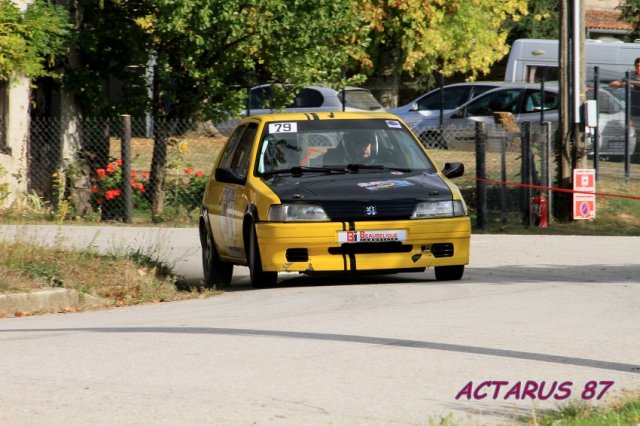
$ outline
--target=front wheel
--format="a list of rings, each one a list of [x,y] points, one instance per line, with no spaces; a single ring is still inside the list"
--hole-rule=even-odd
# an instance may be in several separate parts
[[[464,265],[456,265],[452,266],[441,266],[435,267],[435,274],[436,280],[441,281],[447,281],[460,280],[464,273]]]
[[[230,284],[233,272],[233,264],[221,261],[218,256],[213,239],[207,230],[201,228],[200,233],[202,252],[202,259],[204,278],[204,286],[207,288],[213,288],[220,290],[225,288]]]
[[[274,286],[277,281],[277,272],[273,271],[265,271],[262,269],[262,265],[257,237],[254,223],[249,226],[247,257],[250,274],[251,285],[255,288],[266,288]]]

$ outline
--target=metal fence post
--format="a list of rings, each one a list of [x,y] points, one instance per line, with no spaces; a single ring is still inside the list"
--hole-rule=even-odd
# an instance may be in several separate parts
[[[485,178],[486,180],[486,124],[482,122],[476,122],[475,129],[476,153],[476,198],[477,208],[476,225],[479,230],[487,230],[487,192]]]
[[[505,137],[501,138],[500,149],[500,172],[501,182],[507,182],[507,156],[506,158],[508,137],[509,136],[505,135]],[[501,215],[501,219],[503,224],[507,224],[507,188],[506,184],[502,184],[499,191],[500,195]],[[503,127],[503,131],[506,133],[507,129]]]
[[[545,161],[546,173],[542,176],[544,176],[545,182],[544,186],[551,188],[552,186],[552,178],[551,161],[553,152],[552,151],[552,129],[551,122],[547,121],[543,123],[545,145],[544,149],[545,155]],[[547,193],[547,201],[548,223],[551,223],[552,219],[552,190],[548,188]]]
[[[624,150],[624,175],[626,180],[630,180],[630,132],[632,124],[631,119],[631,95],[630,72],[626,70],[625,77],[625,127]]]
[[[122,177],[122,189],[124,204],[124,214],[123,219],[125,223],[132,223],[132,213],[133,207],[131,177],[131,115],[122,115],[122,122],[123,132],[121,142]]]
[[[595,172],[595,179],[598,180],[599,168],[599,145],[600,141],[598,124],[599,118],[599,109],[598,96],[600,88],[599,79],[599,67],[595,65],[594,70],[594,89],[596,104],[596,127],[594,128],[593,145],[593,150],[594,154],[593,161],[593,165]]]
[[[531,138],[531,122],[523,122],[521,125],[521,150],[522,154],[521,167],[521,183],[524,185],[522,193],[522,204],[523,224],[530,226],[534,225],[531,213],[531,196],[532,192],[529,186],[532,182],[532,161]]]

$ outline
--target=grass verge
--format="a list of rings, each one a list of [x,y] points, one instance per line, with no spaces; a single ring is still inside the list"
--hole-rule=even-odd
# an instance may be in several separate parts
[[[120,254],[99,254],[88,249],[76,250],[59,247],[41,247],[21,240],[11,242],[0,242],[0,293],[22,293],[48,287],[71,289],[86,294],[110,300],[107,307],[112,307],[181,300],[211,296],[213,291],[185,287],[173,276],[169,267],[149,255],[136,251]]]
[[[634,392],[625,392],[619,397],[602,406],[592,404],[582,401],[569,403],[552,410],[546,410],[536,415],[532,415],[523,419],[525,424],[533,426],[609,426],[613,425],[626,426],[635,426],[640,425],[640,391]]]

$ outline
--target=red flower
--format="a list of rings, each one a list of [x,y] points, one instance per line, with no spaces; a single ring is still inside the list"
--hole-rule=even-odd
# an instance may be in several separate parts
[[[133,179],[137,178],[137,173],[135,172],[131,172],[131,178],[135,178]]]
[[[197,170],[195,173],[196,178],[197,177],[199,177],[203,176],[203,172],[201,170]]]
[[[96,186],[92,186],[91,190],[92,192],[97,194],[98,192],[99,194],[99,188]]]
[[[188,175],[192,174],[193,170],[194,169],[189,168],[185,168],[184,171],[184,173]]]
[[[143,172],[142,175],[144,179],[148,179],[150,175],[149,172]]]
[[[144,193],[145,191],[145,190],[144,186],[142,182],[141,182],[137,184],[137,188],[140,193]]]
[[[97,201],[97,203],[101,205],[103,202],[104,201],[103,198],[99,198]]]
[[[117,166],[122,167],[122,161],[121,159],[117,159],[116,162]]]
[[[111,190],[107,190],[105,193],[105,198],[108,200],[112,200],[118,197],[121,193],[119,189],[113,189]]]
[[[96,172],[98,179],[102,179],[102,178],[106,177],[106,173],[105,169],[101,168],[100,168],[96,170]]]
[[[113,173],[115,170],[114,164],[110,163],[106,166],[106,171],[109,173]]]

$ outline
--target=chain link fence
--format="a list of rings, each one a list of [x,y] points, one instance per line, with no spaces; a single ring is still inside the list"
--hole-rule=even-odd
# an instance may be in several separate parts
[[[226,139],[211,125],[186,121],[157,121],[150,124],[146,119],[132,120],[118,118],[101,120],[87,120],[63,123],[59,120],[32,119],[27,181],[29,197],[38,197],[40,206],[51,215],[63,218],[80,218],[92,221],[116,221],[135,222],[166,221],[195,224],[207,177],[220,150]]]
[[[110,221],[139,223],[160,222],[189,225],[196,223],[207,177],[226,139],[230,129],[221,130],[214,125],[184,121],[156,121],[145,118],[131,120],[130,124],[123,118],[64,122],[57,120],[34,118],[31,123],[27,172],[22,178],[27,180],[28,193],[19,206],[19,215],[42,214],[57,220],[81,219],[87,221]],[[556,175],[554,145],[555,124],[506,122],[490,117],[486,123],[463,126],[443,126],[426,130],[413,129],[441,166],[448,162],[464,162],[466,170],[465,177],[456,180],[472,209],[479,227],[488,220],[519,220],[526,225],[535,225],[531,203],[535,196],[544,196],[551,203],[551,193],[525,187],[531,185],[554,188]],[[640,171],[635,163],[630,166],[621,157],[599,155],[598,171],[601,177],[640,178]]]
[[[556,172],[552,139],[554,128],[550,123],[529,122],[517,124],[512,120],[503,124],[496,122],[480,122],[464,126],[448,126],[420,133],[419,136],[424,145],[429,148],[432,156],[441,164],[449,162],[463,162],[465,166],[465,177],[455,180],[463,192],[466,200],[476,215],[476,225],[482,229],[486,228],[486,222],[491,218],[503,221],[518,220],[527,225],[537,225],[535,219],[531,214],[533,197],[542,195],[548,200],[552,199],[550,192],[531,189],[528,185],[547,187],[551,186]]]

